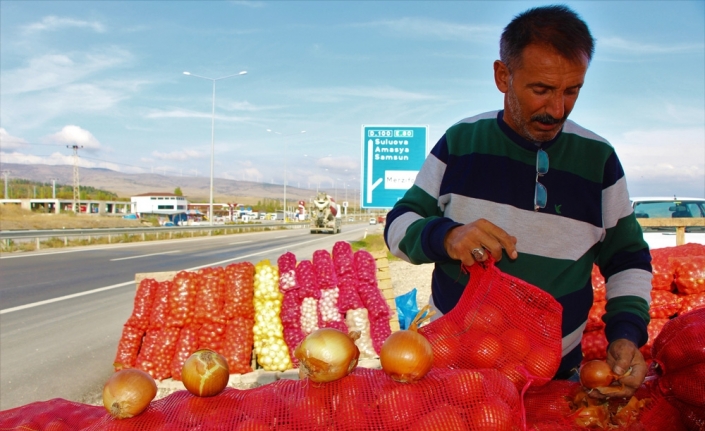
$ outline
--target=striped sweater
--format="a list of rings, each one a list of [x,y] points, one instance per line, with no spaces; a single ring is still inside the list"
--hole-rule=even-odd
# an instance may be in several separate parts
[[[506,256],[496,265],[501,270],[537,286],[553,295],[563,307],[563,359],[558,375],[579,365],[582,355],[580,343],[593,300],[591,273],[593,263],[597,264],[606,280],[607,300],[605,320],[608,342],[624,337],[641,346],[647,342],[651,283],[650,254],[630,205],[624,172],[612,146],[604,139],[568,120],[554,140],[541,144],[549,157],[549,171],[539,180],[548,190],[547,206],[534,212],[534,192],[536,177],[536,145],[524,139],[503,122],[502,111],[494,111],[463,120],[447,130],[426,159],[413,185],[388,215],[384,235],[389,248],[393,254],[414,264],[435,263],[432,279],[432,297],[435,305],[443,314],[452,309],[458,301],[468,280],[467,275],[460,271],[460,262],[450,258],[444,247],[444,239],[450,228],[484,218],[516,237],[518,258],[513,261]]]

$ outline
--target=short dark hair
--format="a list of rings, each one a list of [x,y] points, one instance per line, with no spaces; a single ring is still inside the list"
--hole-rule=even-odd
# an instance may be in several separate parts
[[[520,66],[519,62],[523,51],[530,44],[548,45],[569,60],[578,60],[582,54],[586,55],[589,63],[592,58],[594,51],[594,40],[586,23],[572,10],[564,5],[551,5],[530,9],[518,15],[504,28],[500,41],[500,60],[511,69]]]

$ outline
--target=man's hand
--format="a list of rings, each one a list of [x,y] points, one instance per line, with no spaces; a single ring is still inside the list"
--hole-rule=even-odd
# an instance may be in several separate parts
[[[518,255],[516,249],[516,237],[511,236],[501,228],[484,219],[479,219],[474,222],[461,226],[455,227],[448,232],[444,241],[445,249],[451,258],[459,261],[468,266],[474,264],[477,260],[473,257],[472,250],[479,248],[490,252],[496,261],[502,260],[502,250],[505,249],[508,255],[511,259],[516,259]],[[488,253],[485,251],[485,256],[480,260],[483,261],[487,259]]]
[[[623,386],[624,390],[610,393],[606,396],[601,394],[597,391],[590,392],[591,397],[603,399],[609,397],[621,397],[630,398],[643,383],[648,370],[643,356],[636,345],[631,341],[624,339],[618,339],[609,344],[607,355],[607,363],[615,374],[622,376],[631,368],[629,375],[618,380]]]

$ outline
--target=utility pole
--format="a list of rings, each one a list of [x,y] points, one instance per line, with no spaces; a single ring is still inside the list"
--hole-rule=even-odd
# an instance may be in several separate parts
[[[55,186],[57,179],[53,178],[51,179],[52,183],[52,199],[56,199]]]
[[[8,177],[10,173],[10,171],[4,170],[6,171],[2,171],[2,173],[4,176],[5,181],[4,184],[4,197],[5,199],[9,199],[8,192]]]
[[[78,153],[78,149],[83,148],[83,146],[75,145],[68,146],[67,144],[67,148],[73,148],[73,160],[74,164],[73,169],[73,209],[74,213],[80,213],[80,209],[79,206],[80,202],[79,181]]]

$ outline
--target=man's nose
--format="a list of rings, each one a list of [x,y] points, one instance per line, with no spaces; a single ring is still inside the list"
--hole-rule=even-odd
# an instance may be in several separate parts
[[[563,118],[566,110],[566,101],[564,95],[561,93],[557,93],[547,101],[546,112],[554,118],[559,120]]]

